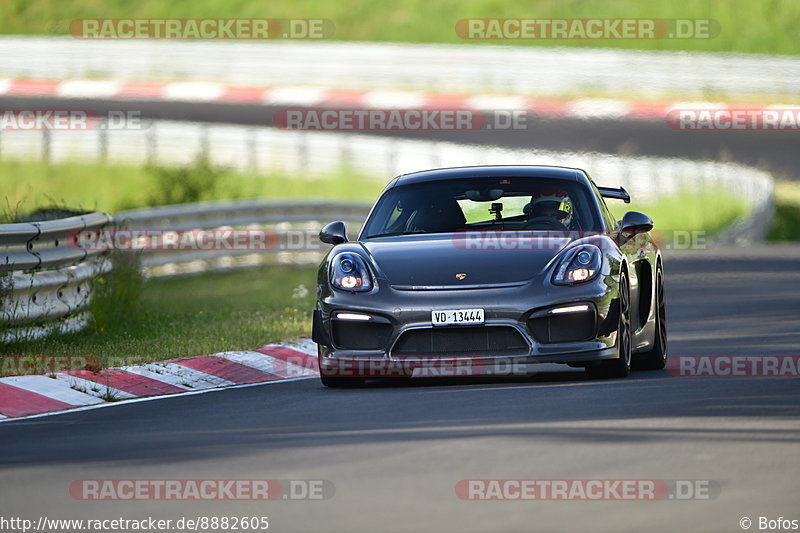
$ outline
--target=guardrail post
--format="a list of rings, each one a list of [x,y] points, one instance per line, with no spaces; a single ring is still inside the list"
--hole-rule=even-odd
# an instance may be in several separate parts
[[[50,163],[51,155],[51,131],[46,128],[42,130],[42,158],[45,163]]]
[[[258,147],[257,142],[257,131],[249,127],[246,134],[247,156],[248,160],[247,167],[252,174],[256,174],[258,170],[258,162],[257,151]]]
[[[157,162],[157,134],[156,132],[157,126],[154,120],[150,128],[147,129],[146,135],[146,160],[148,165],[155,165]]]
[[[98,132],[98,160],[103,163],[107,162],[108,156],[108,123],[107,119],[101,119],[98,124],[99,131]]]

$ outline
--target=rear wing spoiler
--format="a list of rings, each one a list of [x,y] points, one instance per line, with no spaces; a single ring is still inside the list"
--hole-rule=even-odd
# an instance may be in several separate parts
[[[630,194],[622,187],[617,188],[605,187],[598,187],[598,191],[599,191],[602,197],[606,198],[622,200],[626,203],[631,203]]]

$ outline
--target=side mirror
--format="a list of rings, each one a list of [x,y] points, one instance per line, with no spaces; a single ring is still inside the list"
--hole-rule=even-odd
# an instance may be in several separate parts
[[[340,221],[328,223],[320,232],[318,238],[324,243],[335,245],[347,242],[348,240],[346,233],[346,227],[344,223]]]
[[[646,215],[642,213],[634,211],[629,211],[624,216],[620,224],[620,233],[633,234],[645,233],[650,231],[653,227],[653,221]]]

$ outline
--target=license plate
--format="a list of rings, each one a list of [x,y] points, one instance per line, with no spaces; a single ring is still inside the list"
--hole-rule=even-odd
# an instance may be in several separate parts
[[[437,310],[431,312],[432,317],[431,319],[434,326],[474,324],[484,324],[484,309],[457,309],[455,310]]]

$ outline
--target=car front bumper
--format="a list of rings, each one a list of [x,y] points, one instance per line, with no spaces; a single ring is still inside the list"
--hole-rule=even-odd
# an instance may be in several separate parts
[[[383,376],[419,374],[419,368],[448,368],[470,375],[466,368],[471,368],[479,373],[527,373],[530,366],[540,363],[565,363],[574,366],[584,366],[619,356],[615,347],[618,316],[615,280],[610,276],[601,276],[591,282],[577,286],[553,286],[548,283],[531,281],[520,285],[463,290],[398,290],[386,284],[379,284],[369,293],[349,293],[322,286],[314,316],[313,338],[319,346],[320,370],[330,375]],[[399,340],[411,332],[436,335],[444,329],[455,331],[463,327],[512,328],[518,341],[514,347],[495,350],[485,347],[466,350],[462,353],[452,350],[409,353],[400,349]],[[552,315],[552,310],[586,305],[595,320],[590,335],[580,334],[581,338],[544,340],[539,320]],[[483,308],[485,323],[481,326],[433,326],[430,312],[438,310]],[[358,331],[370,331],[365,324],[371,324],[381,331],[378,342],[370,346],[357,346],[362,340]],[[341,314],[358,316],[363,326],[342,327]],[[343,338],[342,330],[352,332]],[[569,336],[568,328],[563,335]]]

